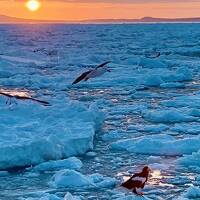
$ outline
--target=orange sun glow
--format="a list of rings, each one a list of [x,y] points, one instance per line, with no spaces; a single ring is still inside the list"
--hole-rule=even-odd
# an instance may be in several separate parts
[[[39,9],[41,5],[39,1],[35,0],[29,0],[28,2],[27,0],[26,7],[31,11],[37,11]]]

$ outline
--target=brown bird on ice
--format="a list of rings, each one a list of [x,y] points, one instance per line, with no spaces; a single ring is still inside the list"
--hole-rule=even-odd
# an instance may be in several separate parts
[[[106,65],[111,62],[109,61],[107,62],[106,62],[97,66],[97,67],[91,70],[85,72],[80,75],[72,84],[75,84],[83,80],[86,81],[91,78],[93,78],[98,77],[102,75],[106,72],[110,72],[110,71],[107,67]]]
[[[132,177],[120,185],[130,190],[132,190],[135,194],[139,195],[143,195],[143,192],[137,191],[143,189],[145,185],[145,184],[148,180],[149,172],[150,174],[151,170],[148,166],[145,166],[142,171],[142,172],[134,174]]]

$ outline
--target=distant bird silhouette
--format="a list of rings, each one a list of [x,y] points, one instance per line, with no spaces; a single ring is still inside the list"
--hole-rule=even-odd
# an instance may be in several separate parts
[[[75,84],[76,84],[83,80],[86,81],[91,78],[93,78],[98,77],[102,75],[106,72],[110,72],[110,71],[107,67],[106,65],[111,62],[109,61],[104,63],[103,63],[99,65],[94,69],[92,69],[83,73],[77,78],[76,79],[72,84],[72,85]]]
[[[151,170],[148,166],[145,166],[142,171],[141,173],[137,173],[135,174],[129,179],[125,182],[120,185],[128,189],[133,191],[135,194],[139,195],[143,195],[143,193],[136,190],[139,189],[143,189],[145,185],[145,184],[148,180],[148,177]]]
[[[150,55],[146,54],[145,53],[145,57],[148,58],[154,59],[160,57],[161,55],[161,53],[160,52],[156,52],[153,54],[148,54]]]

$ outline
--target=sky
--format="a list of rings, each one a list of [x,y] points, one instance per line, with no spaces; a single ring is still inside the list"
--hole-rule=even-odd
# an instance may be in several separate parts
[[[200,0],[37,0],[41,2],[41,6],[39,10],[32,12],[26,8],[25,3],[26,5],[27,0],[0,0],[0,14],[15,17],[32,19],[51,20],[74,20],[97,19],[120,19],[141,18],[146,16],[157,17],[175,18],[190,17],[200,17]]]

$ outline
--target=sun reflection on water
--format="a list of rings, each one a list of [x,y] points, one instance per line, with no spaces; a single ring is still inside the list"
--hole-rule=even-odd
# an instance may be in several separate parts
[[[152,170],[148,183],[151,185],[158,185],[162,187],[167,187],[165,186],[172,187],[173,187],[173,185],[165,182],[165,179],[170,178],[170,177],[173,178],[173,176],[166,175],[162,174],[161,170],[157,169],[156,170]]]

